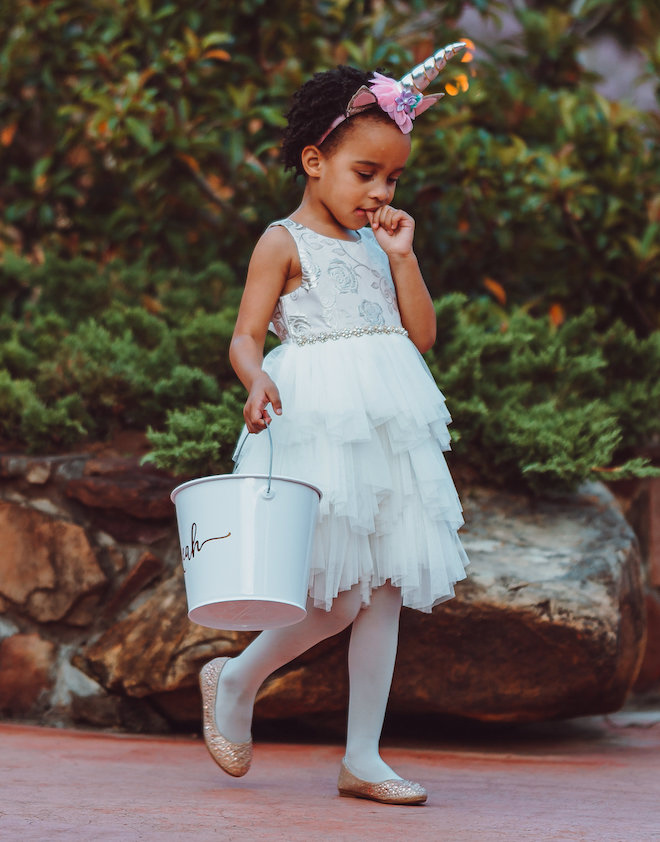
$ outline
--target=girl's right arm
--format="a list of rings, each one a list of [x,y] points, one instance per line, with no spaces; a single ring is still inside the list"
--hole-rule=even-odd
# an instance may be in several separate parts
[[[250,261],[246,283],[229,351],[230,363],[249,394],[244,409],[245,423],[250,433],[260,433],[272,419],[266,409],[267,404],[271,403],[275,413],[279,415],[282,411],[279,393],[275,384],[262,368],[264,344],[269,324],[278,299],[291,273],[292,262],[295,255],[295,246],[288,232],[280,226],[267,229],[258,242]]]

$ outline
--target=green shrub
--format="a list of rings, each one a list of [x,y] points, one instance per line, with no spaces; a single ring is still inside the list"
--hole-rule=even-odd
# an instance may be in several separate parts
[[[219,297],[212,312],[201,309],[203,285],[197,276],[178,271],[144,273],[140,296],[145,305],[136,306],[131,284],[135,268],[115,261],[99,273],[91,261],[77,264],[74,275],[91,303],[91,315],[81,321],[75,303],[67,300],[59,313],[51,310],[71,279],[66,262],[53,261],[47,278],[41,268],[24,264],[22,278],[33,290],[33,296],[22,303],[22,319],[0,321],[0,347],[4,368],[0,389],[1,437],[34,450],[66,446],[85,439],[103,437],[122,427],[150,428],[154,462],[180,474],[229,469],[229,459],[241,422],[240,390],[228,362],[228,346],[236,312],[232,291],[213,293]],[[596,471],[610,478],[643,471],[642,465],[630,461],[660,429],[660,333],[641,339],[620,322],[602,331],[592,309],[557,326],[548,318],[455,294],[438,301],[438,341],[428,360],[439,385],[445,390],[454,419],[455,449],[462,458],[475,466],[483,480],[545,493],[570,489]],[[33,283],[32,270],[43,286]],[[625,470],[609,470],[627,463]]]
[[[0,165],[6,174],[0,185],[8,252],[91,258],[104,265],[113,255],[150,268],[180,266],[197,272],[220,258],[232,268],[222,282],[240,285],[254,241],[268,222],[295,207],[300,191],[276,163],[279,136],[289,96],[312,73],[344,60],[369,69],[379,64],[397,76],[437,45],[464,35],[453,28],[466,2],[429,5],[421,0],[390,4],[353,0],[293,0],[269,5],[260,0],[212,0],[203,4],[177,4],[162,0],[104,0],[93,5],[76,0],[10,0],[0,8]],[[449,97],[414,128],[413,154],[397,200],[414,212],[418,223],[417,247],[434,296],[453,290],[481,293],[485,277],[499,281],[515,306],[532,300],[540,313],[557,301],[573,315],[592,305],[604,325],[616,315],[645,335],[660,325],[659,224],[660,127],[656,117],[599,97],[579,53],[594,32],[614,31],[626,45],[645,51],[651,74],[659,70],[660,11],[651,4],[597,0],[540,7],[532,1],[511,5],[521,31],[515,39],[477,45],[474,77],[469,92]],[[91,299],[81,286],[72,299],[63,294],[58,303],[74,311],[109,300],[99,288]],[[471,3],[486,17],[497,19],[502,3]],[[433,87],[471,67],[454,61]],[[134,295],[149,294],[145,276],[135,280]],[[16,297],[27,293],[8,273]],[[66,282],[51,295],[70,290]]]
[[[163,269],[149,272],[145,266],[127,266],[119,259],[100,268],[93,260],[49,258],[42,266],[15,258],[3,267],[11,270],[15,283],[0,288],[0,298],[6,313],[0,322],[0,365],[3,371],[3,403],[5,414],[1,435],[15,443],[36,450],[105,436],[122,427],[146,428],[149,423],[162,423],[168,410],[181,406],[220,400],[223,386],[236,383],[227,361],[227,348],[236,314],[236,305],[223,306],[223,297],[232,298],[225,290],[227,267],[219,262],[199,273]],[[21,289],[30,290],[30,296],[15,293]],[[210,306],[210,314],[200,308]]]
[[[239,395],[237,387],[225,391],[219,403],[204,403],[185,410],[174,410],[168,414],[166,431],[159,431],[149,428],[149,437],[155,449],[144,458],[178,475],[194,476],[231,472],[231,457],[243,422],[242,411],[243,402]]]
[[[464,35],[453,28],[466,2],[430,5],[422,0],[388,4],[356,0],[249,0],[178,4],[163,0],[51,0],[10,0],[0,6],[0,383],[0,437],[13,445],[43,451],[105,436],[122,427],[150,428],[154,461],[181,474],[226,468],[241,420],[239,391],[226,354],[249,254],[264,225],[294,208],[301,190],[279,167],[276,149],[289,94],[314,72],[342,61],[399,75],[435,47]],[[429,360],[454,416],[455,449],[489,482],[517,485],[535,492],[563,491],[596,472],[614,476],[646,470],[636,457],[658,431],[660,348],[660,193],[660,121],[621,103],[609,103],[597,94],[579,56],[591,33],[609,31],[646,53],[650,73],[658,77],[660,14],[653,4],[594,0],[541,5],[531,2],[513,4],[522,32],[515,40],[477,46],[469,92],[443,102],[415,125],[411,158],[396,199],[417,218],[416,249],[438,307],[439,341]],[[433,86],[438,91],[470,65],[454,62]],[[503,4],[477,0],[471,4],[487,17],[496,17]],[[485,285],[503,306],[482,301]]]
[[[468,303],[465,297],[456,294],[445,298],[438,303],[438,342],[429,356],[430,370],[447,396],[454,423],[452,430],[455,451],[487,482],[545,494],[570,490],[589,477],[621,478],[650,472],[635,455],[660,428],[660,346],[657,333],[645,340],[637,339],[631,329],[618,322],[603,334],[595,331],[595,314],[590,311],[555,328],[548,318],[536,318],[521,310],[509,313],[484,300]]]
[[[547,318],[540,319],[521,311],[508,312],[484,300],[471,302],[456,293],[437,302],[438,342],[428,358],[432,373],[447,396],[454,422],[452,429],[454,451],[486,482],[539,494],[561,493],[575,489],[584,480],[597,477],[609,480],[654,474],[646,461],[634,455],[660,430],[660,345],[657,334],[639,341],[631,330],[618,322],[603,334],[595,330],[595,313],[588,312],[557,327]],[[241,422],[239,389],[224,393],[222,405],[169,412],[165,432],[149,432],[154,449],[149,459],[177,473],[192,475],[213,465],[214,470],[230,471],[230,457]]]
[[[69,446],[84,437],[91,425],[85,409],[84,403],[78,395],[68,395],[47,406],[38,396],[33,383],[28,380],[12,379],[7,372],[0,371],[0,434],[4,440],[20,445],[27,443],[34,449],[49,449],[54,447]]]

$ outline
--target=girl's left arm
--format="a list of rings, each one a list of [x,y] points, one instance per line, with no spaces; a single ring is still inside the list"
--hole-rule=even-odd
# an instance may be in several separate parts
[[[421,353],[431,350],[436,338],[436,318],[433,303],[421,273],[417,259],[413,250],[414,220],[406,212],[385,205],[369,215],[369,220],[376,239],[387,254],[396,290],[399,309],[402,323],[412,341]]]

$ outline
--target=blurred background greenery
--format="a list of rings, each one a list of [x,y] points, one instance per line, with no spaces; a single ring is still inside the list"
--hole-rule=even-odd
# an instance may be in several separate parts
[[[383,2],[379,0],[238,0],[97,0],[5,0],[0,8],[0,430],[2,448],[53,452],[108,438],[122,429],[148,430],[156,463],[182,476],[227,470],[241,418],[242,392],[227,363],[227,349],[250,251],[266,224],[294,209],[302,188],[278,164],[279,139],[289,96],[312,73],[342,62],[399,76],[437,47],[472,34],[461,29],[466,11],[493,28],[505,19],[516,24],[511,36],[474,38],[466,62],[454,62],[435,84],[450,95],[414,130],[412,158],[395,200],[417,219],[416,248],[437,307],[440,338],[427,359],[454,415],[454,450],[481,480],[542,494],[568,491],[584,480],[644,474],[657,456],[660,419],[660,113],[599,94],[596,75],[584,65],[584,49],[604,33],[644,60],[647,76],[657,84],[660,61],[660,4],[636,0],[562,0],[558,2]]]

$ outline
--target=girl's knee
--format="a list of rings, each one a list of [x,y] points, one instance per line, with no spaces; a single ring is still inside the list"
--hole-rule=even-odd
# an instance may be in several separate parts
[[[370,604],[369,608],[375,613],[385,613],[398,615],[400,611],[402,603],[401,589],[392,585],[389,579],[386,583],[377,588],[372,591]]]
[[[356,585],[348,591],[341,592],[335,599],[330,612],[337,626],[339,631],[351,624],[359,613],[361,606],[361,596],[359,586]]]

